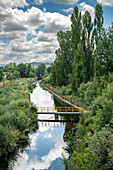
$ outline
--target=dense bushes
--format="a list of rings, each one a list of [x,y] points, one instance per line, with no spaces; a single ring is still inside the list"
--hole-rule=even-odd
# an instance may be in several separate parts
[[[113,129],[112,129],[109,127],[105,128],[104,128],[100,131],[96,133],[90,138],[89,145],[88,149],[89,149],[92,154],[95,158],[96,160],[96,164],[97,164],[99,168],[107,170],[108,169],[112,169],[113,161]]]
[[[9,152],[13,152],[14,150],[18,148],[19,144],[21,143],[23,139],[27,138],[26,134],[31,131],[34,126],[32,124],[37,122],[37,113],[36,115],[37,110],[34,106],[30,106],[31,104],[29,100],[29,95],[28,84],[33,81],[30,79],[22,79],[24,80],[20,80],[10,81],[12,82],[8,85],[6,85],[0,89],[0,157],[4,155],[7,156]]]
[[[76,143],[74,148],[73,153],[69,159],[64,158],[63,160],[66,168],[68,170],[75,170],[73,169],[81,170],[85,170],[90,169],[95,170],[112,169],[113,163],[113,143],[112,145],[113,137],[113,129],[112,131],[113,125],[112,126],[113,120],[113,74],[111,73],[110,72],[108,77],[103,76],[99,78],[95,78],[92,82],[82,83],[79,88],[78,91],[79,96],[78,97],[78,102],[83,105],[86,104],[90,106],[89,108],[90,112],[81,112],[81,114],[78,126],[77,137],[76,141],[74,143]],[[66,148],[70,147],[70,151],[71,150],[73,149],[73,142],[71,148],[69,144]],[[68,139],[67,146],[72,140]]]

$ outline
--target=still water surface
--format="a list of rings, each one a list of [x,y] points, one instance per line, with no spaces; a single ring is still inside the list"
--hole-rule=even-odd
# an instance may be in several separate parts
[[[63,148],[66,145],[64,141],[65,132],[68,124],[67,123],[55,122],[38,122],[39,128],[35,133],[29,135],[31,142],[30,141],[30,146],[22,153],[20,153],[20,154],[15,163],[14,162],[13,170],[64,170],[64,167],[61,160],[62,154],[64,152]],[[56,106],[56,103],[53,95],[51,94],[47,91],[43,89],[37,83],[37,87],[34,89],[32,94],[30,96],[32,104],[39,107],[49,107]],[[54,119],[56,119],[54,114],[48,114],[46,115],[38,115],[38,119],[56,120]],[[61,106],[60,105],[58,102],[57,105]]]

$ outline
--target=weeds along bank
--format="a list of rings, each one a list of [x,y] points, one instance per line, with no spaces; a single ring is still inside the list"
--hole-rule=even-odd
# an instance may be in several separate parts
[[[90,170],[88,169],[95,170],[104,170],[112,169],[113,167],[113,81],[109,81],[102,83],[104,84],[101,88],[101,82],[97,87],[97,89],[95,88],[97,83],[94,80],[93,82],[89,82],[85,84],[83,89],[79,89],[80,93],[82,93],[81,97],[79,94],[79,99],[84,103],[85,101],[89,102],[89,112],[83,112],[83,114],[81,114],[80,119],[78,126],[78,130],[76,133],[76,139],[74,139],[72,135],[67,142],[67,148],[64,149],[67,150],[71,150],[71,157],[67,159],[68,158],[63,159],[65,166],[67,170]],[[73,141],[75,145],[73,150]],[[88,94],[87,99],[86,98],[86,94]],[[87,89],[85,86],[88,86]]]
[[[113,75],[112,73],[107,77],[102,77],[99,79],[95,79],[91,82],[81,84],[79,90],[78,88],[77,94],[74,94],[73,91],[70,91],[70,85],[63,87],[52,86],[48,84],[46,84],[55,90],[55,91],[59,92],[66,97],[71,97],[77,100],[77,103],[81,105],[86,105],[87,103],[89,110],[89,112],[82,112],[78,125],[76,134],[68,134],[68,139],[66,139],[67,146],[64,148],[67,152],[69,155],[69,157],[63,157],[63,162],[67,170],[100,170],[104,170],[112,169],[113,167]]]
[[[0,159],[7,156],[19,147],[19,145],[23,143],[28,137],[28,133],[32,131],[37,124],[37,109],[33,106],[31,104],[29,96],[30,90],[34,88],[33,81],[33,79],[20,79],[18,80],[13,80],[9,83],[5,84],[4,86],[0,88]]]

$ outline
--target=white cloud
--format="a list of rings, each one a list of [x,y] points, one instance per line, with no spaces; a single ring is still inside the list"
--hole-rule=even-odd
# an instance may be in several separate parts
[[[35,7],[32,7],[32,8],[25,11],[14,8],[14,9],[10,8],[4,9],[5,8],[0,8],[0,24],[1,22],[0,29],[0,36],[10,41],[8,45],[7,43],[5,47],[1,45],[2,49],[0,56],[0,62],[3,63],[6,61],[6,63],[11,61],[20,62],[26,62],[26,58],[27,58],[27,62],[34,61],[45,61],[49,60],[53,61],[55,58],[55,51],[58,46],[57,37],[57,35],[56,37],[58,31],[63,30],[65,31],[71,28],[71,22],[69,16],[65,16],[61,14],[57,13],[52,13],[44,11],[41,10]],[[36,29],[40,29],[40,25],[41,26],[45,27],[41,30],[43,31],[36,32]],[[31,36],[31,40],[29,41],[26,39],[30,37],[28,36]],[[6,52],[6,47],[7,49],[8,52]]]
[[[64,12],[68,13],[73,12],[73,8],[69,8],[67,9],[63,9]]]
[[[55,33],[62,30],[66,30],[65,31],[71,28],[70,25],[71,27],[71,22],[69,17],[63,15],[58,13],[51,13],[47,12],[45,15],[47,20],[44,30],[44,32],[51,33]]]
[[[96,1],[104,6],[113,6],[113,0],[98,0]]]
[[[89,12],[91,16],[93,20],[95,16],[95,15],[94,11],[95,13],[95,9],[91,6],[87,4],[84,2],[79,5],[79,9],[81,10],[83,16],[86,10],[89,11]]]
[[[49,1],[61,4],[73,4],[71,5],[75,4],[81,0],[46,0]]]
[[[52,134],[51,133],[47,133],[42,137],[45,139],[47,139],[52,138]]]
[[[43,4],[43,0],[34,0],[34,1],[36,5],[40,5]]]
[[[54,138],[55,146],[56,147],[52,148],[51,149],[48,153],[47,155],[42,155],[44,156],[40,157],[40,160],[39,157],[37,155],[33,157],[33,155],[30,159],[29,156],[29,154],[25,153],[21,154],[20,158],[18,158],[17,162],[15,164],[14,168],[15,170],[26,169],[26,170],[37,169],[37,170],[40,169],[49,169],[49,166],[50,168],[52,162],[59,158],[61,158],[63,150],[64,145],[65,145],[62,138],[62,134],[61,136],[57,136],[57,135],[52,138]],[[35,142],[35,146],[36,148],[36,144]],[[33,140],[36,141],[36,140],[37,139]],[[52,139],[51,140],[52,142]],[[38,144],[38,141],[37,142]]]
[[[71,4],[71,5],[75,4],[81,0],[45,0],[45,2],[49,2],[47,1],[53,2],[59,4]],[[44,0],[34,0],[35,3],[39,5],[42,4],[43,4]]]
[[[28,5],[29,4],[25,1],[27,0],[20,0],[22,1],[18,0],[1,0],[0,2],[0,6],[4,8],[15,7],[23,7]]]

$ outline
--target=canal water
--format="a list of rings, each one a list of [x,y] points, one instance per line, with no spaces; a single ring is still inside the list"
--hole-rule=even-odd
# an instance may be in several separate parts
[[[67,131],[70,131],[71,129],[76,127],[76,123],[62,122],[58,122],[58,120],[64,119],[62,120],[68,119],[66,116],[62,117],[58,116],[56,118],[54,114],[39,114],[38,117],[39,120],[53,120],[53,122],[44,122],[38,121],[38,125],[39,127],[35,132],[29,135],[30,141],[30,145],[26,148],[24,152],[19,154],[13,164],[13,168],[9,164],[9,170],[11,169],[16,170],[63,170],[65,169],[61,159],[63,153],[66,154],[63,149],[66,145],[65,140],[66,142],[66,137]],[[37,86],[30,95],[31,102],[36,106],[39,107],[47,107],[62,106],[62,104],[57,101],[52,94],[45,90],[38,84],[37,85]],[[57,122],[54,121],[57,120]]]

